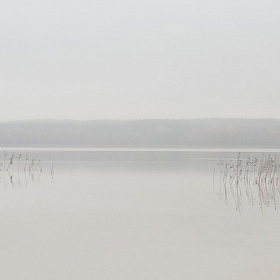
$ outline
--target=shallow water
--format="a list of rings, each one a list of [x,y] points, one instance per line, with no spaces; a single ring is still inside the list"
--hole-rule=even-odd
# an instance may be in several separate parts
[[[279,279],[280,269],[278,262],[280,255],[279,238],[280,234],[279,211],[271,207],[260,209],[257,202],[252,206],[244,197],[240,213],[236,211],[234,201],[229,197],[227,205],[221,195],[219,183],[213,184],[213,169],[219,157],[231,158],[233,151],[217,151],[208,151],[208,157],[204,157],[206,151],[195,151],[196,158],[174,151],[141,151],[130,151],[124,156],[121,151],[47,151],[29,150],[15,152],[23,155],[27,152],[30,159],[34,157],[42,159],[42,171],[31,172],[23,170],[24,155],[19,163],[15,160],[8,173],[2,170],[0,184],[0,279],[27,279],[31,280],[91,279],[113,280],[142,279],[178,280],[189,279]],[[53,161],[54,173],[51,173]],[[8,163],[6,159],[5,170]]]

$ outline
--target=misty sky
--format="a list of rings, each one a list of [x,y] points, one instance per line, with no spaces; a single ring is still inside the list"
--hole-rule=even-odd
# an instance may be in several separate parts
[[[117,119],[234,117],[260,118],[269,117],[280,119],[280,0],[274,0],[131,0],[43,0],[0,0],[0,121],[28,119]]]

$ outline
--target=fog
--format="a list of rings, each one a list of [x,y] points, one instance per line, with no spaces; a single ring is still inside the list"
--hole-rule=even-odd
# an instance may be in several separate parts
[[[0,278],[12,280],[25,279],[33,280],[90,279],[115,280],[142,279],[181,280],[185,279],[248,280],[277,280],[280,274],[279,262],[280,152],[280,55],[280,2],[276,0],[243,1],[193,0],[58,0],[0,0]]]
[[[280,148],[280,120],[268,119],[198,119],[196,120],[106,120],[84,121],[26,121],[8,122],[0,123],[0,146],[27,147],[77,147],[108,148],[182,148],[216,148],[220,147],[227,148],[231,147],[234,148],[240,147],[253,148]]]
[[[51,119],[132,119],[165,118],[178,119],[191,118],[228,117],[263,118],[280,118],[280,83],[279,79],[280,71],[279,55],[280,37],[280,4],[278,0],[244,1],[215,1],[198,0],[126,1],[122,0],[108,1],[39,1],[23,0],[8,1],[0,0],[0,79],[1,101],[0,120]]]

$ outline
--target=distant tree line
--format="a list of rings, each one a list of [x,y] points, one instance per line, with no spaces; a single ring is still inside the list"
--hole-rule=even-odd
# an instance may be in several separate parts
[[[198,119],[194,120],[105,120],[83,121],[32,121],[4,122],[0,123],[0,146],[57,146],[61,147],[70,146],[93,147],[236,147],[240,146],[245,147],[280,147],[280,120],[272,119]]]

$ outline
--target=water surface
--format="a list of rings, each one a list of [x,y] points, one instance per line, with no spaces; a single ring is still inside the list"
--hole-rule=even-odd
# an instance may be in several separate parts
[[[33,176],[22,170],[24,155],[20,160],[20,169],[15,159],[10,175],[2,170],[0,194],[0,273],[1,279],[29,279],[33,280],[90,279],[112,280],[145,279],[175,280],[194,279],[255,279],[279,279],[280,274],[279,211],[271,207],[260,209],[257,204],[251,205],[244,197],[241,213],[236,210],[232,198],[226,204],[220,193],[219,184],[213,185],[213,169],[219,157],[230,158],[234,156],[235,151],[200,151],[166,151],[75,151],[18,149],[14,152],[23,154],[27,152],[30,159],[34,157],[41,159],[42,173],[38,172]],[[10,156],[13,150],[5,149]],[[259,154],[263,151],[246,151]],[[54,174],[50,174],[54,165]],[[196,157],[189,156],[196,152]]]

